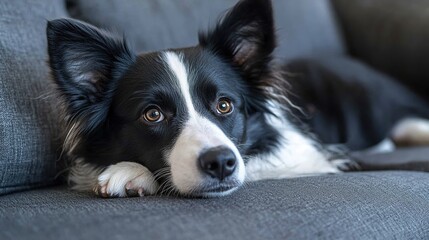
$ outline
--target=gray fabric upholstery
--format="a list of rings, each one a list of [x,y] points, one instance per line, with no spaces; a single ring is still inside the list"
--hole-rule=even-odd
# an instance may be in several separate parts
[[[422,171],[429,172],[429,147],[412,147],[408,148],[401,148],[396,150],[392,152],[382,153],[376,153],[368,151],[356,152],[351,154],[352,157],[356,159],[359,163],[363,170],[369,169],[373,170],[400,169],[405,170]]]
[[[276,52],[277,58],[288,61],[293,59],[313,56],[337,56],[345,53],[345,48],[342,37],[342,34],[338,28],[334,13],[329,0],[273,0],[276,25],[277,29],[278,43],[278,48]]]
[[[376,0],[333,0],[334,5],[344,32],[347,44],[351,53],[379,69],[388,73],[395,77],[429,100],[429,70],[429,44],[429,10],[429,1],[425,0]]]
[[[81,194],[57,187],[7,195],[0,198],[0,240],[29,239],[33,240],[82,239],[257,239],[429,239],[429,174],[409,172],[367,172],[272,181],[252,183],[228,197],[212,199],[186,199],[151,197],[120,199],[100,199],[88,194]]]
[[[90,1],[80,0],[70,0],[70,12],[71,16],[87,21],[98,26],[123,32],[139,51],[150,51],[168,48],[186,47],[196,44],[198,30],[205,30],[216,23],[219,16],[236,3],[234,0],[182,0],[178,1],[164,0],[129,1],[125,4],[120,0],[94,0]],[[326,54],[331,55],[344,53],[344,47],[328,0],[273,0],[277,26],[277,31],[279,38],[279,47],[276,54],[282,58],[288,59],[305,56]]]
[[[63,2],[56,0],[46,0],[42,1],[22,0],[18,1],[0,0],[0,127],[0,195],[9,192],[51,182],[56,174],[56,165],[58,145],[55,141],[58,137],[58,129],[52,105],[48,98],[50,93],[48,69],[46,65],[47,56],[46,51],[45,28],[47,19],[57,18],[66,15]]]

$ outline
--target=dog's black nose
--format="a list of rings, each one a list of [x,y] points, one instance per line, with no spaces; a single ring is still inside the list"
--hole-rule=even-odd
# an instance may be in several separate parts
[[[209,149],[200,155],[199,160],[200,166],[203,171],[211,176],[222,180],[229,176],[233,173],[235,169],[237,164],[236,157],[233,151],[228,148],[224,147],[217,147]]]

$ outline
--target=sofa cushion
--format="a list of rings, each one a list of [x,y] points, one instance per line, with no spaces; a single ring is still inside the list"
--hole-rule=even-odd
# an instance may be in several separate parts
[[[419,93],[429,101],[429,70],[429,27],[429,1],[425,0],[349,0],[333,0],[334,5],[344,32],[346,41],[350,51],[353,55],[390,74],[414,90]]]
[[[301,178],[286,180],[267,181],[252,183],[229,196],[211,199],[183,199],[171,197],[152,197],[117,199],[101,199],[89,194],[81,194],[57,187],[7,195],[0,198],[0,240],[27,239],[35,240],[78,239],[246,239],[429,239],[429,174],[414,172],[364,172]]]
[[[356,152],[351,153],[351,155],[359,164],[362,170],[388,170],[408,170],[429,172],[429,147],[406,147],[404,148],[399,148],[394,151],[386,152],[374,152],[369,150]]]
[[[198,30],[206,30],[209,26],[213,26],[222,13],[234,5],[236,1],[228,0],[181,0],[177,1],[163,0],[129,1],[125,4],[120,0],[94,0],[90,1],[80,0],[70,0],[69,8],[71,16],[105,28],[112,29],[123,32],[139,51],[150,51],[168,48],[188,47],[197,43],[197,36]],[[277,25],[277,32],[279,36],[279,47],[277,51],[277,56],[288,59],[319,54],[340,54],[344,52],[343,44],[334,18],[329,0],[275,0],[273,2]]]
[[[47,57],[45,30],[47,19],[62,17],[66,15],[64,4],[59,0],[51,0],[35,1],[31,0],[13,1],[1,0],[0,5],[0,141],[0,195],[11,191],[20,190],[52,182],[56,173],[56,161],[58,157],[57,153],[59,149],[58,138],[58,128],[52,101],[48,98],[52,91],[49,85],[49,75],[46,63]]]

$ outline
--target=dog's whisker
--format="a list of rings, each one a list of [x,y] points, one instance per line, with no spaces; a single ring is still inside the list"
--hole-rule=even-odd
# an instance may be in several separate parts
[[[165,191],[166,187],[168,189],[169,187],[173,187],[171,183],[171,175],[166,176],[167,179],[163,182],[159,188],[160,195],[161,194],[163,194],[166,190]]]
[[[168,196],[168,197],[175,193],[175,190],[173,186],[171,184],[166,190],[167,194],[165,195]]]
[[[163,178],[165,178],[169,176],[170,175],[171,175],[170,169],[164,169],[154,174],[155,181],[157,181]]]
[[[168,183],[167,182],[166,180],[165,182],[164,182],[159,186],[158,190],[162,193],[163,190]]]

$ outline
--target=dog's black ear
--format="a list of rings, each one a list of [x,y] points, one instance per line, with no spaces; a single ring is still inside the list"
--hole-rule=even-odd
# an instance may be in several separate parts
[[[49,21],[47,25],[47,31],[49,62],[55,83],[60,92],[63,95],[70,118],[80,121],[85,121],[87,127],[86,131],[89,131],[96,127],[107,115],[113,92],[118,80],[134,61],[135,55],[131,53],[123,39],[107,32],[79,21],[68,19],[59,19],[57,20]]]
[[[248,77],[258,77],[266,70],[271,59],[271,55],[276,45],[271,0],[241,0],[222,18],[215,28],[207,33],[200,33],[199,38],[200,45],[211,50],[213,52],[220,55],[229,60],[235,65],[241,68]]]

